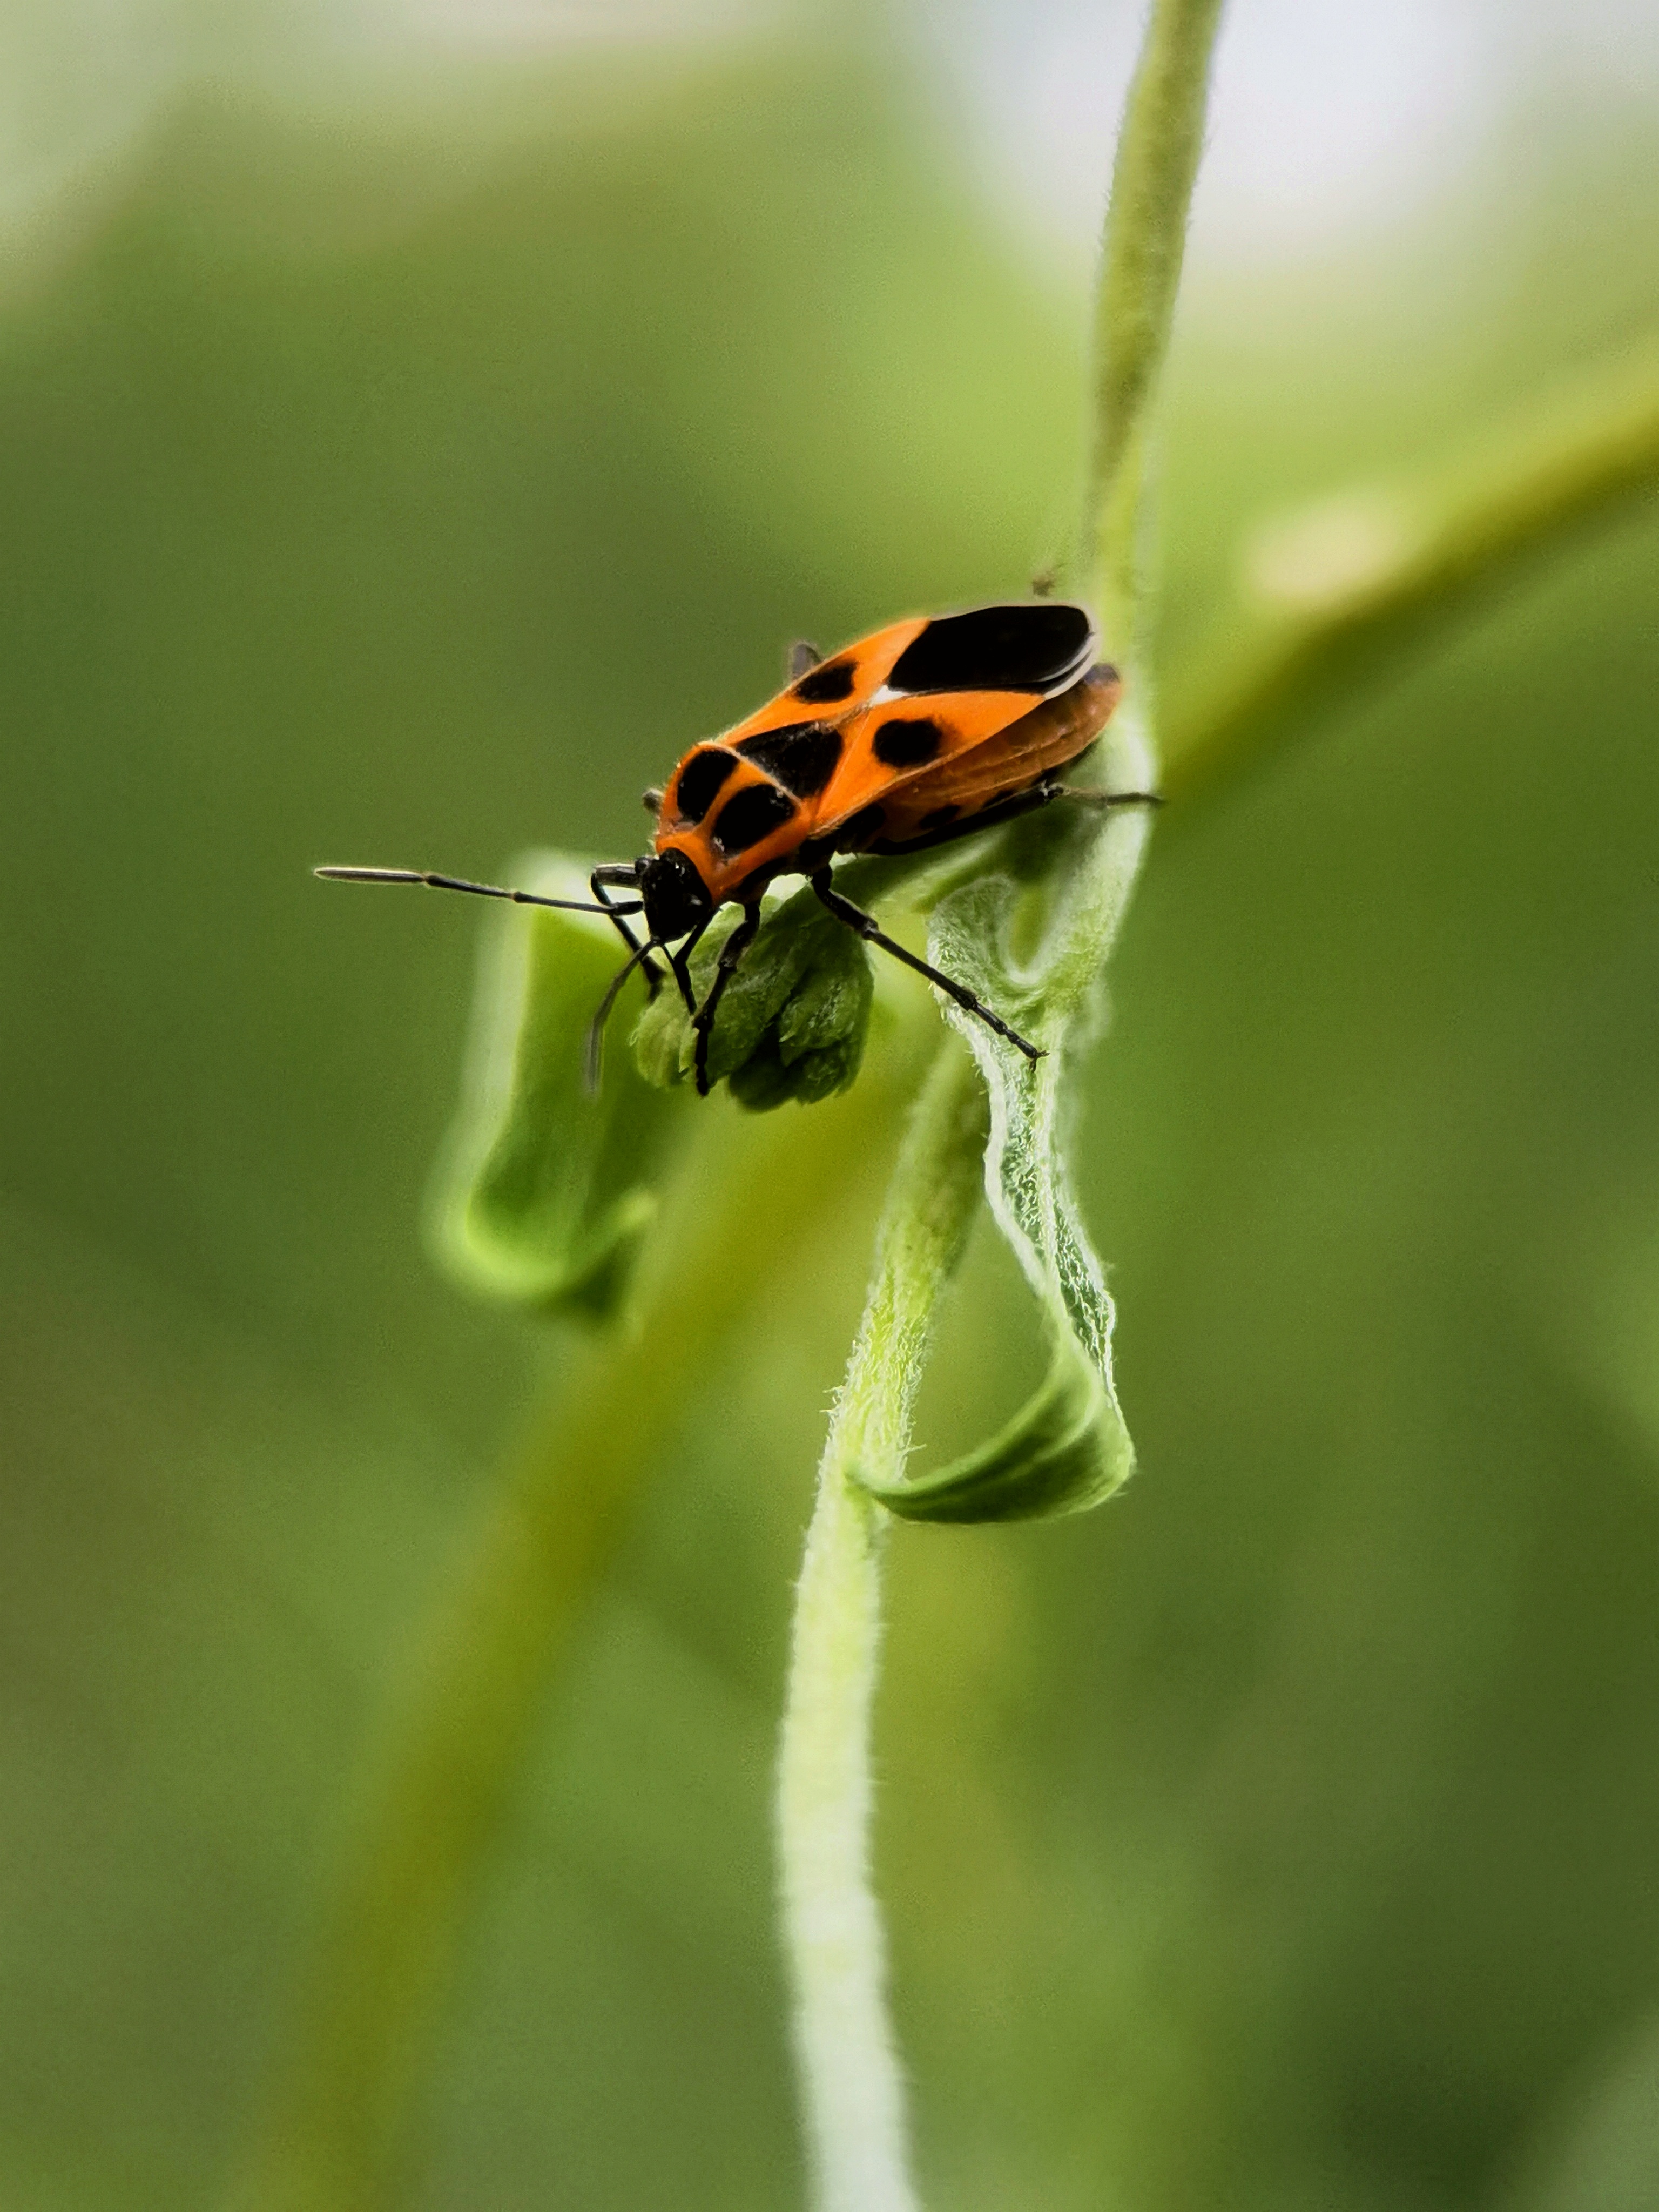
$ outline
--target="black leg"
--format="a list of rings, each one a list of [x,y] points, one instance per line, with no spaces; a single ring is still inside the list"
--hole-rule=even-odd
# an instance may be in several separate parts
[[[722,947],[708,994],[701,1008],[693,1014],[693,1025],[696,1035],[695,1064],[697,1094],[708,1095],[708,1059],[712,1024],[719,1004],[729,981],[759,928],[762,911],[758,902],[744,908],[741,922],[734,928]]]
[[[1029,1042],[980,1000],[970,989],[943,974],[881,931],[875,920],[834,890],[830,869],[825,868],[810,878],[814,891],[830,913],[857,933],[866,942],[877,945],[933,983],[1034,1061],[1044,1056],[1043,1051]]]
[[[632,953],[641,952],[641,943],[625,921],[616,912],[607,894],[607,887],[613,884],[636,884],[637,878],[630,864],[606,864],[592,871],[590,886],[596,900],[606,911]],[[662,981],[661,969],[647,957],[640,963],[653,1000],[655,996]]]
[[[588,1028],[584,1066],[584,1086],[590,1097],[597,1092],[599,1086],[603,1037],[611,1012],[629,975],[646,960],[646,948],[638,947],[613,978]]]
[[[677,951],[668,955],[669,964],[689,1014],[696,1015],[696,1002],[689,968],[690,957],[714,919],[713,911],[685,937]]]

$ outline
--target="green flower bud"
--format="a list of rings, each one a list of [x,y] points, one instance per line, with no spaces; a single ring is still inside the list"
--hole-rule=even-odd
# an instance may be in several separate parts
[[[752,1111],[768,1111],[789,1101],[812,1104],[851,1085],[861,1064],[873,993],[872,965],[863,943],[805,889],[770,911],[720,999],[710,1042],[708,1066],[711,1081],[726,1080],[737,1102]],[[646,1082],[663,1087],[682,1083],[693,1071],[696,1040],[678,992],[665,989],[642,1015],[632,1039],[636,1063]],[[713,984],[721,947],[740,917],[733,908],[711,927],[691,959],[692,981],[700,1004]]]

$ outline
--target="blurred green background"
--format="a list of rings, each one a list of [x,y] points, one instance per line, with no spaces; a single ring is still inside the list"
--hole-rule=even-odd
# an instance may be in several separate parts
[[[307,871],[327,858],[489,872],[544,842],[631,852],[636,797],[776,682],[783,641],[830,643],[908,610],[1016,592],[1054,548],[1072,499],[1086,271],[996,154],[986,103],[951,73],[1020,20],[966,6],[828,21],[641,18],[620,40],[378,66],[319,42],[261,76],[216,46],[235,11],[8,12],[36,118],[64,110],[57,169],[37,148],[14,162],[0,285],[0,2196],[9,2212],[211,2206],[251,2124],[310,1929],[342,1809],[562,1339],[467,1304],[431,1272],[419,1216],[456,1089],[477,917],[437,903],[327,891]],[[1109,1510],[1075,1524],[975,1533],[898,1528],[880,1723],[879,1867],[929,2203],[944,2212],[1633,2212],[1659,2203],[1659,532],[1650,505],[1590,538],[1191,822],[1160,827],[1092,1076],[1081,1173],[1119,1304],[1120,1380],[1141,1468]],[[494,1856],[412,2148],[406,2199],[422,2210],[787,2207],[801,2202],[772,1923],[768,1796],[790,1590],[828,1395],[855,1316],[883,1163],[714,1370],[685,1378],[683,1418],[542,1727]],[[1560,8],[1526,15],[1532,58],[1474,107],[1456,161],[1395,150],[1410,186],[1255,250],[1224,161],[1206,201],[1173,370],[1160,641],[1178,691],[1233,606],[1239,545],[1260,522],[1350,479],[1433,461],[1503,408],[1601,356],[1659,315],[1659,64],[1565,67],[1623,18]],[[977,1246],[924,1406],[922,1435],[944,1453],[1016,1402],[1031,1359],[1020,1291]],[[1296,9],[1239,2],[1221,58],[1216,143],[1296,45]],[[154,97],[106,117],[111,55],[167,51]],[[1041,83],[997,111],[1000,144],[1043,131]],[[1458,11],[1496,53],[1510,11]],[[1103,52],[1133,36],[1133,12],[1102,5]],[[1096,183],[1120,88],[1102,80]]]

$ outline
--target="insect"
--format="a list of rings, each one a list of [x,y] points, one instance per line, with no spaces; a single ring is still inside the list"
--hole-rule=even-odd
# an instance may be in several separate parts
[[[424,872],[329,866],[315,872],[339,881],[410,884],[609,916],[629,950],[589,1028],[587,1076],[595,1084],[603,1030],[627,976],[639,969],[653,998],[665,980],[659,953],[691,1017],[696,1089],[708,1095],[709,1042],[720,1000],[760,927],[762,893],[781,874],[805,874],[824,907],[861,937],[918,972],[1033,1060],[1042,1054],[972,992],[897,943],[835,887],[830,862],[839,854],[910,854],[1002,823],[1063,798],[1101,807],[1158,804],[1155,793],[1079,791],[1058,779],[1097,739],[1121,696],[1118,672],[1096,661],[1096,628],[1082,606],[1047,599],[898,621],[825,658],[804,642],[792,649],[787,687],[743,722],[687,751],[665,786],[644,795],[657,820],[652,852],[593,869],[592,906]],[[690,973],[689,957],[724,903],[741,908],[700,1004]],[[630,924],[643,916],[643,939]]]

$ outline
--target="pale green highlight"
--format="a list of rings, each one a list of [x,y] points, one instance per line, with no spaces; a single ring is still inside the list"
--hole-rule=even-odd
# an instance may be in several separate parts
[[[1253,611],[1263,635],[1231,654],[1170,716],[1165,789],[1177,824],[1192,803],[1232,787],[1237,777],[1370,684],[1455,617],[1522,574],[1528,565],[1659,489],[1659,347],[1649,341],[1495,428],[1476,450],[1415,481],[1330,498],[1276,532],[1256,559]]]

